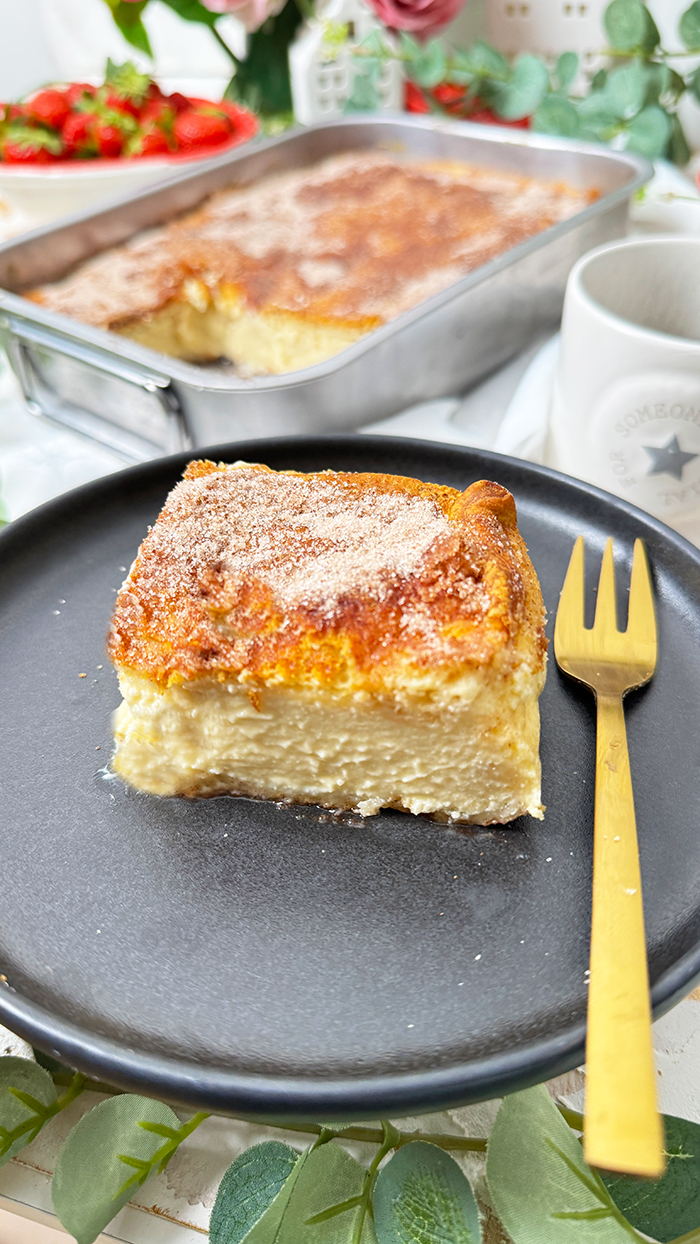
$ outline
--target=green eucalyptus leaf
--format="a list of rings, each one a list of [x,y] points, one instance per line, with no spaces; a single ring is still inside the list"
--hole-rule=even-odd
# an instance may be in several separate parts
[[[510,77],[511,71],[508,61],[503,55],[483,40],[477,40],[464,54],[468,63],[468,66],[475,77],[492,77],[506,79]],[[467,63],[462,68],[467,69]]]
[[[619,126],[620,118],[608,97],[607,90],[596,92],[580,100],[576,105],[578,114],[581,120],[586,123],[601,128],[614,128]]]
[[[681,39],[687,48],[692,50],[700,49],[700,0],[694,0],[694,3],[682,14],[679,24],[679,32]]]
[[[179,1129],[180,1123],[173,1111],[164,1104],[139,1096],[123,1094],[104,1101],[82,1117],[69,1134],[59,1154],[52,1182],[52,1193],[54,1209],[62,1224],[79,1244],[91,1244],[133,1194],[134,1188],[122,1191],[129,1174],[150,1162],[163,1143],[162,1138],[140,1126],[141,1121]],[[131,1159],[128,1163],[121,1160],[120,1154]]]
[[[671,122],[669,116],[658,106],[652,105],[645,108],[630,121],[626,131],[626,148],[652,159],[660,158],[665,155],[671,134]]]
[[[691,76],[687,84],[687,88],[692,94],[697,102],[700,102],[700,67]]]
[[[618,52],[651,52],[658,46],[660,35],[648,8],[638,0],[613,0],[604,12],[604,25],[611,47]]]
[[[700,1125],[674,1116],[664,1116],[665,1136],[665,1149],[668,1161],[665,1175],[656,1182],[606,1174],[601,1176],[616,1205],[634,1227],[664,1244],[700,1227]]]
[[[239,1244],[268,1209],[281,1190],[291,1174],[299,1155],[288,1146],[277,1141],[266,1141],[247,1150],[236,1159],[223,1176],[211,1214],[209,1233],[211,1244]]]
[[[244,1238],[246,1244],[354,1244],[353,1236],[360,1211],[357,1206],[309,1226],[309,1219],[360,1195],[364,1189],[366,1170],[344,1150],[331,1142],[316,1149],[307,1150],[297,1162],[282,1189],[265,1213]],[[371,1217],[366,1214],[360,1244],[377,1244]]]
[[[41,1126],[41,1119],[31,1107],[21,1101],[11,1090],[23,1095],[27,1094],[43,1107],[49,1107],[55,1102],[57,1095],[55,1086],[49,1073],[31,1060],[14,1056],[2,1056],[0,1060],[0,1166],[8,1161],[34,1138]],[[33,1119],[37,1126],[24,1130],[23,1126]],[[21,1133],[13,1139],[13,1132]]]
[[[374,58],[364,57],[355,61],[355,69],[351,92],[346,102],[344,110],[347,113],[373,111],[378,107],[380,102],[379,85],[381,62]]]
[[[573,52],[564,52],[558,59],[556,63],[555,72],[560,89],[565,90],[573,83],[578,73],[579,67],[579,58],[577,54]]]
[[[671,125],[671,131],[668,146],[668,155],[672,162],[681,167],[685,166],[691,158],[691,151],[678,114],[672,114],[670,119]]]
[[[470,86],[476,76],[472,63],[468,53],[460,49],[454,49],[452,52],[452,57],[449,75],[450,81],[460,85]]]
[[[148,34],[141,18],[142,13],[150,0],[138,0],[130,2],[126,0],[104,0],[111,12],[114,22],[127,42],[140,51],[151,57],[153,56]]]
[[[647,83],[647,75],[644,67],[638,59],[610,73],[605,90],[605,99],[614,113],[621,119],[629,119],[638,113],[644,105]]]
[[[212,28],[221,15],[217,12],[212,12],[197,0],[163,0],[161,1],[179,15],[183,20],[203,24]]]
[[[419,85],[427,89],[435,87],[445,78],[447,70],[447,62],[444,50],[438,40],[431,40],[424,45],[419,56],[415,58],[411,66],[411,76]]]
[[[500,1108],[489,1141],[487,1159],[487,1181],[494,1208],[514,1244],[604,1244],[630,1244],[630,1231],[600,1179],[585,1163],[580,1143],[559,1112],[544,1085],[506,1097]]]
[[[548,89],[549,77],[546,65],[540,58],[529,54],[522,54],[515,63],[511,80],[499,89],[496,100],[496,110],[503,119],[516,120],[532,115],[540,105]]]
[[[607,82],[608,72],[605,68],[600,68],[596,73],[591,80],[591,90],[594,92],[601,91],[604,89]]]
[[[410,62],[420,56],[422,48],[421,45],[416,38],[405,31],[399,31],[398,40],[398,49],[401,56],[405,58]]]
[[[550,95],[544,99],[534,114],[533,123],[534,129],[539,132],[567,137],[577,137],[580,127],[579,116],[575,106],[571,101],[556,95]]]
[[[480,1244],[481,1234],[477,1206],[469,1183],[454,1159],[443,1150],[429,1143],[418,1141],[403,1145],[380,1172],[374,1189],[373,1206],[378,1244],[448,1244]]]

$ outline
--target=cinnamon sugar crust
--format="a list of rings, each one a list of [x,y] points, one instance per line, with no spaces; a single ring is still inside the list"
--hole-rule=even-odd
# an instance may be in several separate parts
[[[98,327],[123,331],[149,344],[141,329],[168,306],[186,304],[203,316],[209,307],[257,314],[282,313],[319,323],[349,326],[359,335],[393,318],[493,258],[553,224],[582,210],[595,196],[558,183],[542,182],[505,172],[445,162],[413,163],[379,152],[355,152],[328,159],[316,167],[269,177],[247,188],[220,191],[201,208],[178,221],[89,261],[63,280],[26,295],[53,310]],[[185,348],[153,338],[152,346],[175,354]],[[201,346],[180,355],[194,358]],[[219,341],[210,356],[222,352]]]
[[[544,611],[538,581],[517,526],[514,499],[504,487],[484,480],[463,491],[399,476],[376,474],[275,472],[263,465],[191,462],[144,541],[117,599],[109,640],[110,657],[121,670],[136,672],[164,687],[205,678],[246,684],[254,697],[256,687],[332,688],[383,696],[420,698],[443,697],[471,670],[488,668],[505,679],[519,665],[541,673],[545,660]]]

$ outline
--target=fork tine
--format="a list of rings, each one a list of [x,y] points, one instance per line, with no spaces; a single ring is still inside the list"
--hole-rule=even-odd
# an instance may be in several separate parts
[[[617,622],[613,549],[613,543],[610,537],[606,542],[602,563],[598,587],[594,625],[594,629],[602,629],[608,632],[613,632],[617,630]]]
[[[579,536],[574,544],[561,594],[556,617],[554,638],[555,654],[559,660],[561,655],[565,655],[577,642],[584,624],[584,567],[585,547],[583,537]]]
[[[630,587],[627,633],[633,639],[656,645],[656,623],[652,584],[645,547],[641,539],[635,541]]]

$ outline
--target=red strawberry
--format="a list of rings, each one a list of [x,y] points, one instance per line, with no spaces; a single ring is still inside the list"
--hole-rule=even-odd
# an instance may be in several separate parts
[[[176,118],[173,129],[174,138],[179,148],[186,151],[208,146],[215,146],[227,141],[231,133],[231,126],[221,113],[191,109],[181,112]]]
[[[257,132],[258,126],[257,119],[254,114],[241,106],[223,99],[217,105],[226,115],[233,131],[240,139],[250,138]]]
[[[99,156],[110,158],[118,157],[121,153],[124,145],[124,131],[116,125],[104,122],[95,116],[91,118],[90,134]]]
[[[142,133],[127,154],[136,157],[144,157],[169,153],[169,149],[167,137],[163,130],[156,126]]]
[[[140,109],[140,105],[134,100],[122,95],[112,89],[107,89],[104,93],[104,101],[109,108],[121,111],[128,113],[135,118],[139,118]]]
[[[8,163],[50,163],[61,157],[61,143],[57,136],[51,135],[46,131],[15,124],[9,128],[1,147],[2,159]]]
[[[85,83],[72,83],[66,89],[64,93],[65,99],[71,109],[86,96],[93,97],[96,93],[97,88]]]
[[[191,108],[193,101],[179,92],[174,92],[169,95],[163,97],[166,103],[178,113],[185,111]]]
[[[466,92],[465,88],[451,83],[443,83],[434,88],[432,93],[435,100],[444,107],[447,108],[456,104],[461,104],[464,100]]]
[[[147,127],[154,124],[171,130],[175,117],[175,112],[165,99],[151,99],[142,107],[139,119],[142,126]]]
[[[69,113],[70,108],[64,94],[56,89],[50,88],[41,91],[25,104],[25,111],[27,116],[54,129],[60,130]]]
[[[70,113],[63,124],[61,135],[65,156],[71,157],[77,154],[87,154],[94,149],[91,133],[91,119],[87,113]]]
[[[466,120],[483,124],[504,126],[513,128],[530,129],[530,118],[524,118],[514,121],[510,121],[500,118],[493,112],[489,109],[483,109],[465,115]]]
[[[430,113],[430,107],[422,91],[412,81],[406,81],[405,86],[405,107],[407,111],[414,113]]]

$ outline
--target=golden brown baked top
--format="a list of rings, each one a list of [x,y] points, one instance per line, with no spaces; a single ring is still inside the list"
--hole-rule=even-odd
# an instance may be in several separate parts
[[[386,474],[274,472],[263,465],[192,462],[143,542],[129,576],[118,595],[109,640],[109,654],[116,665],[140,672],[163,685],[204,676],[255,683],[325,686],[375,694],[402,691],[428,696],[476,667],[507,673],[521,662],[538,671],[545,660],[544,613],[538,581],[517,526],[512,495],[498,484],[480,480],[462,493],[449,487]]]
[[[178,297],[193,300],[198,309],[223,292],[255,310],[280,310],[371,327],[390,319],[527,238],[583,209],[596,196],[558,184],[456,163],[411,163],[379,152],[354,152],[328,159],[315,167],[269,177],[244,189],[234,188],[216,194],[201,208],[174,223],[88,261],[67,278],[27,295],[53,310],[102,328],[118,327],[150,315]]]

